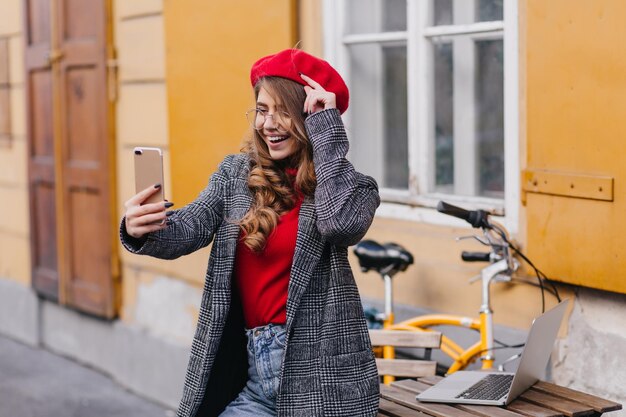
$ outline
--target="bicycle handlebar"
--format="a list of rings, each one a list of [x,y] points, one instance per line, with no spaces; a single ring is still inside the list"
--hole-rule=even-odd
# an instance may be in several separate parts
[[[459,218],[468,222],[475,228],[479,228],[490,229],[491,227],[488,220],[488,213],[482,210],[469,211],[459,207],[450,204],[440,200],[436,208],[439,212]]]
[[[491,253],[489,252],[473,252],[463,251],[461,255],[463,261],[470,262],[488,262],[492,259],[490,257]]]

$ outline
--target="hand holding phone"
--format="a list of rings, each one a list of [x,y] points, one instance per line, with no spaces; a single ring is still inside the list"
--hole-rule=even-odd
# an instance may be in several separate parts
[[[161,149],[148,147],[135,147],[134,152],[135,178],[135,184],[136,194],[147,188],[156,184],[161,184],[160,189],[141,204],[156,203],[164,200],[163,171],[163,157]]]
[[[164,229],[168,224],[166,209],[172,206],[172,203],[164,202],[162,151],[157,148],[138,147],[134,149],[136,195],[126,202],[125,224],[127,233],[134,238],[140,238],[148,233]]]

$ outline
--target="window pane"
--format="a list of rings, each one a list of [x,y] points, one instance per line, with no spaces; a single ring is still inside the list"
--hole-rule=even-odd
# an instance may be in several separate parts
[[[504,194],[504,106],[503,79],[503,40],[476,41],[476,134],[478,149],[478,164],[479,194],[483,196],[503,198]]]
[[[478,0],[476,6],[476,22],[487,21],[496,21],[503,20],[503,0]]]
[[[499,21],[503,20],[503,0],[432,0],[432,24],[436,26],[439,25],[456,25],[487,21]]]
[[[503,40],[473,40],[468,36],[457,36],[452,41],[432,43],[433,61],[433,128],[431,140],[433,164],[430,173],[430,189],[439,193],[497,198],[504,198],[504,121],[503,70]]]
[[[434,107],[435,163],[435,190],[439,192],[452,192],[454,173],[454,133],[453,118],[454,114],[453,67],[453,47],[452,43],[433,44],[434,58]]]
[[[390,188],[404,189],[408,188],[408,131],[407,108],[407,58],[406,47],[400,46],[398,47],[384,47],[383,51],[385,68],[383,86],[384,105],[383,109],[385,132],[385,173],[384,186]]]
[[[406,46],[385,46],[377,44],[364,44],[349,46],[351,91],[350,118],[350,157],[357,170],[374,177],[382,188],[408,189],[408,166],[407,90]]]
[[[378,33],[392,31],[406,31],[407,27],[407,23],[406,0],[347,0],[347,34]]]
[[[452,0],[433,0],[432,8],[433,14],[433,25],[449,25],[453,24],[453,13]]]

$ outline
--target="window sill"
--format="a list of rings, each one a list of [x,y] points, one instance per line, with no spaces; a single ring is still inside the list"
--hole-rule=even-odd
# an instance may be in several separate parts
[[[463,197],[439,194],[432,194],[425,196],[410,196],[405,192],[389,190],[381,190],[381,204],[376,213],[376,217],[406,221],[425,223],[450,227],[471,228],[469,224],[462,220],[436,211],[437,203],[442,200],[454,205],[470,210],[482,209],[492,213],[496,221],[503,223],[508,230],[514,233],[517,229],[516,224],[511,224],[511,219],[504,215],[504,204],[503,200]]]

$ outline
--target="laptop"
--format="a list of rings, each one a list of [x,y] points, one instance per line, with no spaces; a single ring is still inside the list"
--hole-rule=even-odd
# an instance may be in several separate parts
[[[458,371],[446,377],[433,386],[416,396],[418,401],[431,402],[494,405],[504,405],[508,404],[539,380],[546,368],[563,317],[567,308],[568,300],[564,301],[534,320],[525,345],[518,368],[515,373],[475,371]]]

